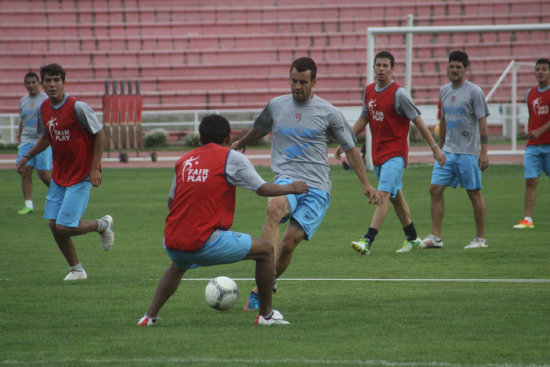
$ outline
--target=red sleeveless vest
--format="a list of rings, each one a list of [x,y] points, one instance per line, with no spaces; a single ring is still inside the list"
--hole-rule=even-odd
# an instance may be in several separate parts
[[[533,87],[529,92],[527,104],[528,104],[529,116],[529,131],[536,129],[550,121],[550,90],[546,90],[544,93],[540,93],[537,87]],[[527,145],[550,144],[550,131],[547,131],[534,140],[527,140]]]
[[[69,96],[63,105],[58,109],[52,109],[50,99],[44,101],[41,106],[41,115],[50,144],[52,148],[53,161],[52,170],[52,177],[56,184],[66,187],[71,186],[80,182],[90,173],[93,159],[94,146],[95,136],[86,131],[78,122],[74,110],[75,97]]]
[[[410,124],[410,120],[397,114],[394,102],[396,90],[401,86],[394,82],[381,92],[376,92],[375,87],[376,83],[372,83],[366,87],[365,98],[365,104],[367,108],[368,118],[372,139],[372,155],[373,163],[378,166],[390,159],[399,156],[403,157],[406,166],[408,159],[408,144],[407,140]]]
[[[212,232],[217,229],[228,230],[233,224],[235,205],[236,187],[229,184],[225,176],[225,167],[230,148],[211,143],[188,152],[175,164],[176,178],[176,184],[172,206],[165,222],[164,243],[167,248],[182,251],[194,251],[198,249],[205,243]]]

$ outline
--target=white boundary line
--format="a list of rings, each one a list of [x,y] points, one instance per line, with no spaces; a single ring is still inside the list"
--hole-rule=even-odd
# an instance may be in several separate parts
[[[482,283],[550,283],[550,279],[469,279],[465,278],[445,279],[428,279],[416,278],[418,279],[406,278],[402,279],[396,278],[282,278],[277,280],[278,282],[291,281],[311,281],[334,282],[342,281],[353,282],[430,282],[448,282],[471,283],[477,282]],[[188,281],[209,281],[211,278],[184,278],[181,280]],[[254,281],[254,278],[231,278],[235,280],[246,281]],[[160,280],[158,279],[148,279],[151,280]]]

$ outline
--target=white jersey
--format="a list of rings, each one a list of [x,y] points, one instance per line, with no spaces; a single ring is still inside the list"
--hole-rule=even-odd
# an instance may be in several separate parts
[[[19,112],[22,125],[21,138],[20,136],[21,143],[35,143],[39,138],[37,131],[38,117],[41,105],[44,100],[48,99],[48,95],[43,92],[41,92],[35,96],[31,96],[28,94],[20,99],[19,106]]]
[[[296,102],[291,94],[287,94],[272,99],[257,118],[252,129],[266,133],[272,132],[273,138],[271,153],[271,168],[275,175],[275,180],[282,178],[305,181],[309,187],[320,189],[330,194],[331,186],[330,169],[328,163],[328,146],[330,137],[335,138],[344,151],[354,148],[356,140],[351,128],[342,113],[331,104],[320,97],[315,96],[307,102],[303,103]]]
[[[480,155],[480,148],[479,119],[489,116],[489,109],[482,91],[480,87],[468,81],[464,81],[462,85],[454,89],[451,82],[445,85],[440,89],[441,116],[445,118],[446,128],[445,142],[443,148],[446,151],[457,154],[465,154]]]

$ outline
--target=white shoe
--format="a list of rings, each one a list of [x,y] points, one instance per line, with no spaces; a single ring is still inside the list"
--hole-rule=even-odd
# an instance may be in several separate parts
[[[432,234],[428,234],[422,241],[420,248],[442,248],[443,244],[442,239]]]
[[[145,315],[139,320],[138,325],[138,326],[142,327],[143,326],[153,326],[157,324],[159,317],[154,317],[154,318],[147,315]]]
[[[113,246],[114,242],[113,220],[113,218],[109,215],[105,215],[105,216],[100,219],[107,220],[108,224],[108,225],[106,229],[99,233],[101,237],[103,249],[107,251]]]
[[[468,245],[463,248],[465,249],[484,248],[488,247],[487,241],[484,239],[476,237],[473,241],[471,241]]]
[[[65,281],[72,280],[86,280],[87,278],[87,274],[85,270],[81,271],[79,271],[71,270],[69,274],[64,278]]]
[[[256,325],[285,325],[290,324],[288,321],[284,320],[283,316],[280,312],[276,310],[272,310],[272,314],[270,318],[267,318],[263,316],[259,315],[257,317],[254,323]]]

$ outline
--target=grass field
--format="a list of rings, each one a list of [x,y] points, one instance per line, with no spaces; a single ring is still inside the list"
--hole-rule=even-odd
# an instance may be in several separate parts
[[[36,213],[24,217],[15,214],[22,204],[19,175],[13,170],[0,171],[1,232],[0,259],[0,366],[332,366],[550,366],[550,180],[544,176],[538,188],[534,230],[512,230],[512,225],[522,218],[524,183],[521,166],[491,166],[483,175],[484,193],[488,208],[487,227],[488,249],[466,250],[462,248],[475,236],[471,204],[462,189],[447,189],[442,250],[422,250],[396,255],[404,236],[393,210],[389,214],[369,256],[358,256],[348,243],[364,235],[374,209],[362,196],[355,174],[334,166],[331,205],[322,226],[311,241],[301,243],[289,269],[279,281],[274,304],[292,324],[286,327],[254,327],[255,314],[241,311],[253,282],[253,261],[189,271],[176,294],[161,311],[162,320],[155,328],[139,328],[135,325],[148,307],[160,276],[169,263],[161,245],[167,197],[172,178],[172,169],[104,169],[102,186],[94,190],[84,219],[94,219],[110,213],[115,219],[116,243],[110,252],[102,251],[100,239],[94,232],[74,239],[81,260],[88,273],[88,281],[72,283],[62,282],[69,269],[54,242],[42,214],[46,189],[34,176]],[[420,237],[428,234],[430,227],[428,188],[432,167],[412,166],[405,171],[404,190]],[[236,279],[242,293],[236,306],[223,313],[209,308],[202,297],[207,280],[221,274]],[[236,219],[233,229],[259,236],[265,213],[265,200],[239,188]],[[260,174],[270,180],[270,171],[263,167]]]

